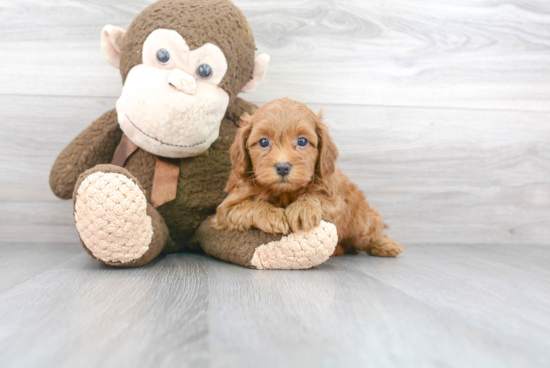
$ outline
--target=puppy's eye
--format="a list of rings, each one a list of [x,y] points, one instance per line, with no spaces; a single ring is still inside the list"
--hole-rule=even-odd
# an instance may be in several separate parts
[[[258,143],[261,148],[265,148],[269,147],[269,143],[268,139],[264,138],[262,139],[258,142]]]
[[[302,147],[306,147],[308,144],[308,140],[305,138],[299,138],[297,142],[298,146]]]
[[[157,51],[157,59],[161,64],[166,65],[170,60],[170,53],[165,49],[161,49]]]

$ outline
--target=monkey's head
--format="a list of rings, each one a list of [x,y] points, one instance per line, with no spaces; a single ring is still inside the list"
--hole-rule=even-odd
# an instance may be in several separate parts
[[[116,105],[119,125],[128,138],[141,148],[159,156],[178,158],[195,156],[205,152],[218,137],[220,125],[228,107],[235,99],[239,92],[252,92],[264,77],[270,57],[264,54],[255,58],[255,43],[250,27],[243,13],[229,0],[159,0],[143,11],[133,22],[127,31],[113,26],[107,26],[102,30],[101,41],[103,54],[110,64],[120,69],[124,85],[122,93]]]

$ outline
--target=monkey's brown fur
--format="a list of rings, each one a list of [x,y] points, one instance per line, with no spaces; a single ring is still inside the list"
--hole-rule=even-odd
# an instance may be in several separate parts
[[[363,193],[336,166],[338,151],[329,134],[327,126],[321,121],[321,114],[317,115],[303,104],[287,99],[279,99],[266,104],[251,117],[246,116],[230,151],[233,169],[226,189],[230,194],[219,207],[212,223],[217,229],[244,230],[255,228],[272,233],[307,231],[319,225],[323,218],[329,218],[337,227],[340,247],[336,254],[364,251],[377,256],[396,256],[402,252],[401,245],[387,238],[383,232],[385,226],[378,211],[369,206]],[[291,165],[290,172],[282,177],[274,170],[277,163],[287,163]],[[259,141],[266,138],[270,143],[268,147],[261,147]],[[300,146],[297,142],[299,138],[308,140],[306,146]]]
[[[180,33],[192,50],[208,42],[215,44],[224,52],[228,65],[228,70],[220,85],[230,96],[230,102],[220,128],[219,138],[201,156],[171,160],[180,167],[176,199],[155,209],[149,205],[146,211],[153,220],[156,231],[151,250],[139,260],[125,264],[109,264],[123,266],[138,266],[146,263],[162,251],[167,252],[188,249],[199,249],[199,241],[209,255],[250,267],[250,258],[255,248],[268,238],[273,241],[274,237],[251,232],[240,237],[240,246],[247,252],[237,251],[229,243],[232,237],[224,237],[225,233],[217,231],[206,225],[192,242],[193,236],[203,221],[214,212],[225,196],[224,185],[232,168],[228,152],[236,134],[238,121],[244,113],[254,113],[256,106],[236,97],[239,91],[253,77],[255,45],[251,30],[242,12],[228,0],[206,0],[198,1],[159,0],[148,7],[132,23],[124,39],[120,68],[123,82],[132,67],[142,62],[143,42],[152,31],[159,28],[172,29]],[[149,203],[155,166],[155,155],[140,149],[130,156],[123,168],[109,165],[123,135],[118,123],[116,111],[112,110],[107,112],[75,138],[61,153],[51,169],[50,186],[55,195],[64,199],[70,199],[79,179],[89,174],[99,164],[102,171],[121,173],[134,179],[144,191]],[[162,231],[167,227],[169,234]]]

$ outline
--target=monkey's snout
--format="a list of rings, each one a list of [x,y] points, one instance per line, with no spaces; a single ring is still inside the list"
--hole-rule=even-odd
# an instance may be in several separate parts
[[[180,91],[193,96],[196,92],[196,81],[194,77],[185,72],[180,69],[175,68],[171,73],[168,79],[168,83]]]

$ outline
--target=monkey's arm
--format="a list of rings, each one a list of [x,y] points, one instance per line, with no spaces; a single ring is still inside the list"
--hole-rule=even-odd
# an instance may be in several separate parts
[[[325,262],[334,251],[338,240],[336,228],[333,224],[322,221],[320,225],[308,232],[292,233],[288,235],[270,233],[255,229],[240,231],[217,230],[212,225],[208,218],[201,225],[195,234],[192,242],[196,247],[200,247],[209,255],[219,259],[247,267],[261,269],[307,269]]]
[[[54,194],[60,198],[65,199],[70,199],[79,176],[83,172],[99,164],[110,163],[117,146],[122,138],[122,132],[119,126],[115,109],[107,112],[94,122],[74,139],[60,154],[56,160],[51,170],[50,177],[50,186]]]

